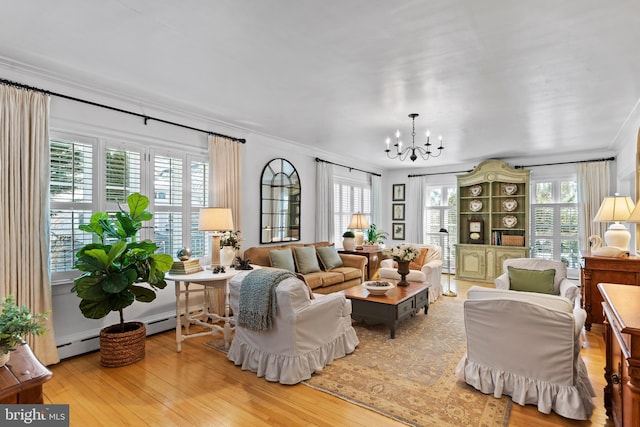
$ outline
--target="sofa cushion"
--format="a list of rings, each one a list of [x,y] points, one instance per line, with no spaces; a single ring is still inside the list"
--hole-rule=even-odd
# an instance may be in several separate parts
[[[316,247],[316,251],[319,257],[322,264],[324,270],[327,271],[334,269],[334,268],[343,266],[343,262],[339,255],[335,246]]]
[[[337,284],[342,283],[345,281],[345,277],[342,273],[333,271],[334,272],[322,272],[322,286],[325,287]]]
[[[315,246],[307,246],[305,247],[294,247],[294,258],[296,266],[297,271],[302,274],[306,274],[320,271],[320,268],[317,256]]]
[[[362,271],[356,268],[350,267],[339,267],[334,269],[330,271],[340,273],[344,276],[344,281],[349,281],[349,280],[362,278]]]
[[[541,270],[532,270],[517,268],[509,266],[508,271],[511,290],[551,294],[555,294],[554,289],[554,283],[555,269]]]
[[[323,272],[313,272],[315,273],[310,273],[303,275],[304,280],[310,288],[314,290],[322,287],[323,285],[323,275],[327,273]]]
[[[272,250],[269,251],[270,262],[272,267],[276,268],[283,269],[293,272],[295,272],[295,265],[292,252],[288,247],[284,249]]]
[[[423,265],[424,265],[428,250],[427,248],[419,248],[419,253],[417,257],[409,263],[409,268],[413,270],[421,270]]]
[[[475,285],[468,289],[467,296],[467,300],[474,300],[504,298],[535,303],[551,309],[562,311],[568,313],[573,313],[574,307],[570,300],[561,296],[527,292],[520,292],[502,289],[488,288]]]

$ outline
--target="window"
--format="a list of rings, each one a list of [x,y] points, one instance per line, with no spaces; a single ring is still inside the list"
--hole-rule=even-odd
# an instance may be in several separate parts
[[[369,184],[351,182],[344,180],[336,180],[334,183],[334,242],[341,242],[343,233],[347,230],[353,214],[359,212],[363,214],[367,217],[367,221],[371,224],[371,189]]]
[[[89,222],[93,211],[117,212],[120,206],[126,209],[126,198],[136,191],[149,197],[151,203],[149,208],[154,214],[153,221],[141,230],[140,239],[149,238],[158,244],[160,252],[174,256],[181,247],[190,246],[194,257],[204,256],[206,246],[204,233],[197,230],[199,208],[208,205],[208,162],[205,155],[195,155],[177,151],[160,151],[129,143],[119,143],[93,138],[74,137],[57,137],[50,140],[50,167],[51,171],[50,188],[51,205],[50,214],[50,266],[53,281],[66,281],[78,274],[73,268],[76,253],[80,247],[91,242],[91,236],[79,230],[78,226]]]
[[[575,176],[562,178],[549,179],[532,182],[531,225],[532,257],[547,259],[559,260],[566,264],[573,277],[577,277],[577,271],[579,267],[578,238],[577,182]]]
[[[448,265],[453,272],[455,265],[455,251],[451,250],[457,242],[457,188],[454,186],[427,186],[426,190],[427,194],[425,210],[425,221],[424,228],[426,232],[426,239],[425,243],[439,245],[442,249],[443,266],[445,271]],[[448,234],[439,232],[443,228],[447,230]]]

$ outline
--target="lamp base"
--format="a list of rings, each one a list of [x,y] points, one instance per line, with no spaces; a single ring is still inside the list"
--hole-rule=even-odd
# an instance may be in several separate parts
[[[360,249],[359,250],[363,249],[364,238],[364,234],[363,231],[359,230],[360,231],[355,231],[355,239],[356,249]]]
[[[220,260],[220,248],[221,234],[216,232],[212,233],[212,239],[211,262],[211,269],[221,265]]]
[[[614,223],[609,226],[608,230],[604,233],[604,238],[606,245],[610,247],[614,247],[626,251],[628,251],[631,236],[629,232],[626,227],[622,224],[618,223]]]

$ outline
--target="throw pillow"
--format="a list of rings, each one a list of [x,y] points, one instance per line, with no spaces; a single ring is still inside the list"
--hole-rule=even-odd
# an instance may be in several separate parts
[[[550,294],[554,294],[554,287],[555,269],[541,270],[532,270],[517,268],[508,265],[508,271],[511,290],[520,291],[541,293]]]
[[[303,247],[294,247],[294,257],[296,265],[297,271],[302,274],[306,274],[320,271],[320,267],[317,259],[316,250],[314,246],[307,246]]]
[[[343,266],[343,262],[339,255],[335,246],[327,246],[323,247],[315,248],[325,271],[331,270],[335,268]]]
[[[291,249],[285,248],[286,249],[274,250],[269,251],[270,262],[272,267],[287,270],[295,273],[295,265]]]
[[[409,267],[410,269],[415,270],[421,270],[422,267],[426,258],[428,250],[427,248],[420,248],[420,250],[419,254],[414,260],[410,262]]]

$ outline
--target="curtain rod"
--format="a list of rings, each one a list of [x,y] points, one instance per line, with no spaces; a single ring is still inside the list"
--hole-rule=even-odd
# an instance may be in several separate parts
[[[166,124],[207,134],[213,136],[218,136],[227,138],[240,143],[246,143],[246,139],[232,137],[222,134],[178,123],[122,109],[99,103],[78,98],[62,94],[39,88],[0,78],[0,83],[6,85],[31,90],[50,95],[102,108],[138,117],[143,119],[146,126],[149,120],[151,120]]]
[[[553,163],[542,164],[530,165],[520,165],[514,166],[514,169],[521,169],[525,168],[543,166],[560,165],[567,164],[586,163],[604,161],[614,161],[616,157],[608,157],[610,158],[595,159],[587,160],[573,161]],[[432,173],[408,175],[409,178],[414,177],[426,176],[448,174],[467,173],[473,170],[468,170],[466,171]]]
[[[605,161],[614,161],[616,157],[608,157],[610,158],[594,159],[588,160],[572,161],[552,163],[541,164],[529,165],[517,165],[513,167],[516,169],[520,169],[524,168],[544,166],[561,165],[567,164],[586,163]]]
[[[329,161],[321,159],[316,157],[315,160],[317,162],[322,162],[327,163],[345,168],[349,169],[350,171],[354,170],[373,175],[377,176],[381,176],[381,174],[367,171],[365,170],[360,169],[339,164]]]

